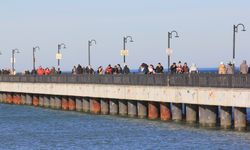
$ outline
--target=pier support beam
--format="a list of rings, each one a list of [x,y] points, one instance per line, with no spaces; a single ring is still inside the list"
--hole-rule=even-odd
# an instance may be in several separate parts
[[[182,119],[182,104],[180,103],[172,103],[172,120],[175,121],[181,121]]]
[[[101,107],[100,100],[99,100],[95,98],[90,98],[89,102],[90,100],[90,112],[94,114],[100,114],[101,110]]]
[[[78,97],[74,100],[76,100],[76,111],[80,112],[83,111],[82,99]]]
[[[24,105],[26,104],[26,95],[25,94],[21,94],[21,104]]]
[[[50,97],[48,95],[44,95],[43,97],[44,101],[44,106],[45,108],[49,108],[50,106]]]
[[[21,95],[17,93],[15,93],[13,97],[14,100],[15,98],[15,104],[17,105],[21,105]]]
[[[7,94],[5,93],[2,94],[3,103],[7,103]]]
[[[105,99],[101,99],[101,114],[105,115],[109,114],[109,100]]]
[[[221,128],[228,129],[232,127],[232,107],[227,107],[221,106],[220,109],[220,124]]]
[[[160,118],[159,117],[159,103],[157,102],[148,102],[148,119],[152,119],[152,120]]]
[[[135,101],[130,100],[126,103],[128,103],[128,117],[136,117],[137,115],[137,102]]]
[[[128,114],[128,104],[126,100],[118,100],[119,106],[119,115],[122,116],[127,116]]]
[[[62,97],[62,110],[69,110],[69,106],[67,97]]]
[[[26,94],[26,105],[32,105],[32,95],[28,94]]]
[[[38,95],[33,95],[32,104],[34,104],[32,105],[36,107],[39,106],[39,99]]]
[[[76,109],[76,105],[75,98],[74,97],[70,97],[68,98],[69,106],[69,110],[71,111],[75,111]]]
[[[44,105],[44,99],[43,95],[39,95],[39,107],[43,107]]]
[[[217,118],[218,111],[218,107],[216,106],[200,105],[199,108],[199,123],[203,126],[213,127],[216,126]]]
[[[143,101],[137,101],[137,106],[138,118],[141,118],[142,119],[147,117],[147,102]]]
[[[3,103],[3,94],[4,93],[0,92],[0,103]]]
[[[161,104],[160,102],[160,119],[163,121],[167,121],[171,120],[171,114],[170,103],[166,103],[162,102]]]
[[[55,107],[55,97],[54,96],[50,96],[50,108],[54,109]]]
[[[61,96],[55,96],[55,106],[54,104],[55,109],[62,109],[62,102],[61,98],[62,100]]]
[[[6,99],[8,104],[12,104],[13,102],[13,97],[12,93],[7,93]]]
[[[118,101],[115,99],[110,99],[109,102],[110,115],[117,115],[118,113]]]
[[[241,131],[246,130],[247,124],[247,115],[246,108],[234,107],[234,126],[235,130]]]
[[[83,110],[83,112],[88,113],[86,112],[90,112],[90,103],[89,98],[84,98],[86,97],[82,98]]]
[[[196,123],[197,122],[198,114],[198,106],[194,104],[187,104],[185,105],[186,107],[186,122],[189,123]]]

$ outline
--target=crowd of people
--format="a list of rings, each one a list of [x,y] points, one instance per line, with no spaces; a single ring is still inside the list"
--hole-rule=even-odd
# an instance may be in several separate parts
[[[171,74],[177,73],[178,74],[184,74],[193,73],[191,74],[195,73],[198,73],[198,69],[195,64],[193,64],[189,67],[191,68],[189,68],[186,62],[182,65],[181,61],[179,61],[177,65],[175,62],[171,65],[170,70]]]
[[[55,68],[56,67],[47,68],[49,67],[44,68],[41,66],[40,66],[36,69],[31,70],[33,71],[26,70],[21,74],[27,75],[31,75],[29,74],[34,75],[50,75],[61,74],[61,72],[60,67],[57,71]]]

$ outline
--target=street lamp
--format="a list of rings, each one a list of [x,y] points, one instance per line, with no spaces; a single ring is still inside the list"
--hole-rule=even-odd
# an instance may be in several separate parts
[[[123,55],[123,59],[124,65],[126,62],[126,55],[128,55],[128,51],[126,49],[126,43],[130,42],[134,42],[131,36],[125,36],[127,37],[123,37],[123,52],[125,52],[121,55]],[[129,41],[127,40],[130,39]]]
[[[174,38],[173,37],[174,32],[175,34],[175,38],[178,38],[179,36],[177,32],[178,31],[172,30],[174,31],[168,32],[168,47],[167,51],[168,59],[168,73],[170,70],[170,56],[172,53],[172,51],[170,47],[170,39]]]
[[[35,65],[36,61],[35,54],[36,50],[40,50],[39,46],[35,46],[37,47],[33,47],[33,70],[37,69],[36,68]]]
[[[56,58],[58,61],[58,65],[57,68],[59,72],[60,70],[60,60],[62,59],[62,55],[60,51],[62,48],[65,49],[66,49],[66,45],[63,43],[59,44],[58,45],[58,52],[56,56]]]
[[[15,53],[20,53],[20,51],[16,48],[17,49],[13,49],[12,52],[12,73],[14,76],[15,72],[14,74],[15,69],[15,65],[14,67],[15,61]]]
[[[90,66],[91,65],[90,56],[90,49],[93,44],[97,45],[96,44],[96,40],[92,39],[93,40],[88,41],[88,65]]]
[[[242,31],[246,31],[245,26],[241,23],[237,24],[239,25],[233,25],[233,71],[235,71],[235,40],[236,42],[235,37],[235,33],[239,32],[238,31],[238,27],[241,26],[242,26]]]

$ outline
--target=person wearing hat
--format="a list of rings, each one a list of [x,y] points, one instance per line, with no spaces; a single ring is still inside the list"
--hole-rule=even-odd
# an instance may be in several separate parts
[[[221,62],[218,69],[218,74],[226,74],[226,68],[223,62]]]
[[[233,66],[231,62],[230,61],[227,65],[226,70],[226,74],[233,74],[234,73],[233,70]]]

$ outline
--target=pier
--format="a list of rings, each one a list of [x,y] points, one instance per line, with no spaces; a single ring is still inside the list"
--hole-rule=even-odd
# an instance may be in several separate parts
[[[117,75],[91,75],[86,74],[82,75],[57,75],[53,76],[13,75],[0,75],[0,102],[3,103],[19,105],[30,105],[36,107],[41,107],[69,111],[87,112],[95,114],[110,115],[115,115],[124,117],[141,118],[147,118],[151,120],[155,120],[168,121],[172,120],[178,122],[197,123],[202,126],[209,127],[219,126],[225,129],[232,128],[236,130],[247,130],[247,113],[246,109],[250,107],[250,76],[237,74],[233,75],[203,74],[184,74],[180,75],[176,74],[173,75],[165,74],[143,75],[139,74]]]

